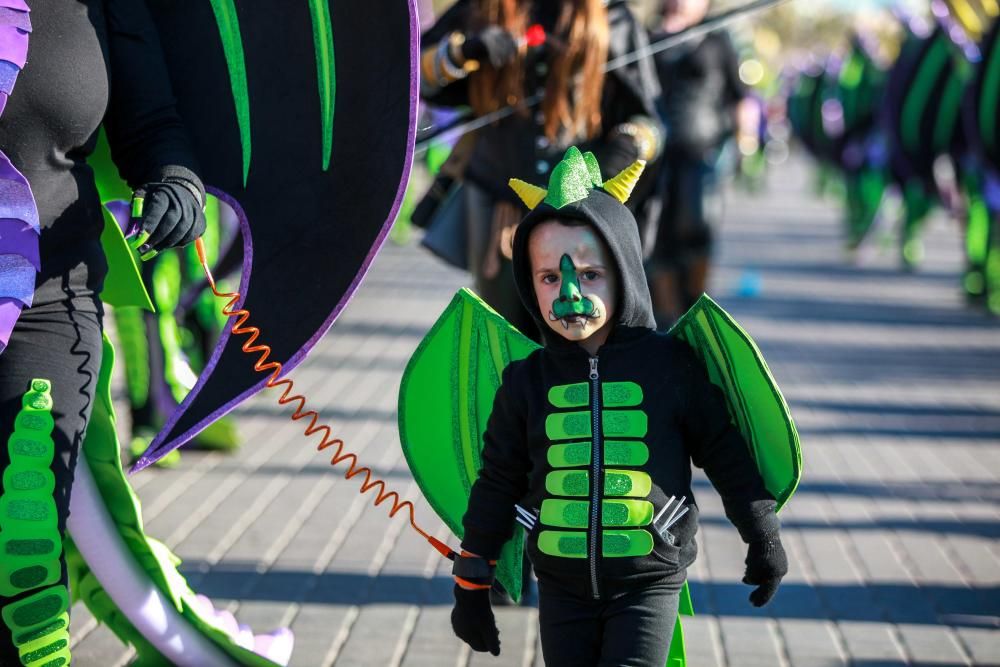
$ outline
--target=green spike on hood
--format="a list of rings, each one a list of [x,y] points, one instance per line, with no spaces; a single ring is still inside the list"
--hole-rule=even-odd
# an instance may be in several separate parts
[[[591,181],[594,187],[603,187],[603,181],[601,175],[601,171],[596,158],[593,153],[589,151],[583,154],[583,158],[589,173]]]
[[[544,202],[554,208],[559,209],[567,205],[587,198],[591,190],[602,185],[599,166],[593,154],[589,152],[584,155],[576,146],[571,146],[565,153],[563,158],[555,167],[550,177],[548,190]]]

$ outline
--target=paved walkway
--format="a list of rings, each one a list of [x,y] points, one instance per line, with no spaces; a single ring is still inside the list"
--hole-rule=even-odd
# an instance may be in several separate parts
[[[805,465],[803,482],[784,516],[783,538],[792,568],[772,606],[756,611],[746,600],[748,588],[740,584],[744,550],[704,477],[695,482],[702,513],[701,556],[690,573],[697,616],[685,622],[691,666],[792,667],[1000,664],[1000,484],[1000,325],[965,309],[957,289],[960,258],[957,232],[940,220],[930,229],[928,261],[921,273],[905,276],[894,269],[891,253],[870,257],[863,268],[848,266],[841,257],[835,209],[808,192],[805,165],[797,163],[773,173],[768,197],[732,196],[713,294],[755,336],[788,400],[802,435]],[[504,652],[499,659],[470,654],[449,631],[451,585],[446,566],[399,518],[391,519],[336,473],[291,424],[272,396],[261,395],[238,412],[246,444],[236,456],[188,453],[177,471],[150,470],[135,477],[149,531],[176,550],[192,585],[258,629],[290,624],[298,637],[293,665],[541,665],[533,608],[498,609]],[[402,369],[416,345],[465,277],[442,267],[417,248],[387,247],[348,311],[294,377],[360,457],[404,495],[419,497],[400,453],[395,425],[396,394]],[[128,662],[130,654],[77,604],[74,619],[75,665],[104,667]],[[418,505],[424,524],[441,526],[425,504]]]

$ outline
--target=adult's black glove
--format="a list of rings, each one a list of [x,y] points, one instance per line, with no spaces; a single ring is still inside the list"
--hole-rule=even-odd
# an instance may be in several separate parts
[[[634,162],[640,157],[639,145],[635,137],[625,133],[613,132],[607,139],[598,152],[599,163],[605,179],[611,179]]]
[[[466,37],[461,49],[464,58],[490,64],[495,69],[499,69],[513,60],[517,53],[518,46],[513,36],[503,28],[494,25],[487,27],[478,33]]]
[[[781,580],[788,570],[788,563],[786,555],[777,533],[762,541],[756,541],[750,542],[745,562],[746,566],[746,571],[742,581],[746,584],[758,586],[749,595],[750,602],[756,607],[761,607],[768,603],[777,590]]]
[[[477,652],[488,652],[495,656],[500,654],[499,634],[491,606],[489,589],[467,590],[456,584],[454,588],[455,605],[451,615],[452,628],[456,636],[461,639]]]
[[[145,259],[149,253],[190,244],[204,233],[206,226],[203,210],[205,198],[204,188],[197,176],[188,170],[180,167],[165,167],[159,180],[147,183],[136,191],[135,198],[143,198],[143,203],[139,234],[140,243],[138,250]]]

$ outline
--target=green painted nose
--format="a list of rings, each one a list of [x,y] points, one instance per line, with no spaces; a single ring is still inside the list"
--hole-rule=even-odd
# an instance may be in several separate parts
[[[594,309],[593,304],[590,300],[583,297],[581,291],[575,265],[567,253],[561,257],[560,264],[561,281],[559,298],[553,304],[553,313],[558,318],[574,315],[592,315]]]

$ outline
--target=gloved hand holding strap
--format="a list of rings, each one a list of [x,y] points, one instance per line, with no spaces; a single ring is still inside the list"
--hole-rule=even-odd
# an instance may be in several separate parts
[[[455,604],[451,616],[452,627],[455,634],[477,652],[488,652],[496,656],[500,651],[499,633],[492,610],[490,600],[490,590],[494,577],[496,561],[490,561],[464,550],[454,560],[453,572],[456,583],[454,588]]]
[[[457,585],[467,590],[483,590],[491,587],[495,577],[496,560],[487,560],[463,550],[459,556],[455,558],[452,572]]]

